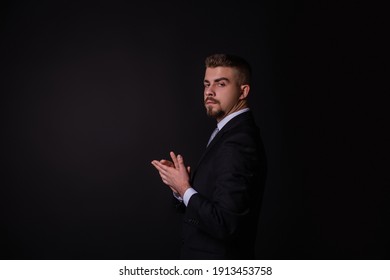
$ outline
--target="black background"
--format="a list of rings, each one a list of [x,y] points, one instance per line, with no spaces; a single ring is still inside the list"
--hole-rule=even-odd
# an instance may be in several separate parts
[[[215,124],[213,120],[206,117],[202,102],[204,57],[215,52],[242,54],[253,66],[254,78],[249,102],[261,129],[267,155],[269,170],[258,234],[257,259],[389,259],[389,236],[388,123],[386,118],[388,89],[387,36],[384,9],[358,1],[353,4],[324,2],[270,1],[209,2],[195,1],[123,1],[56,1],[38,2],[24,1],[3,3],[1,16],[1,163],[0,220],[1,224],[0,255],[2,259],[176,259],[178,254],[180,218],[171,207],[171,192],[161,182],[150,161],[167,157],[170,150],[183,154],[187,164],[195,165]]]

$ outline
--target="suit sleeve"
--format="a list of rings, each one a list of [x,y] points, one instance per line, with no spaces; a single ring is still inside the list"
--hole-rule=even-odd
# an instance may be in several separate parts
[[[195,226],[215,237],[225,239],[234,235],[243,221],[248,218],[250,210],[250,202],[256,183],[254,173],[258,171],[259,163],[258,153],[254,139],[243,133],[239,133],[229,137],[222,142],[213,161],[212,172],[216,180],[210,184],[215,184],[215,190],[212,196],[212,199],[208,199],[199,193],[193,195],[189,201],[186,211],[189,221],[196,221]]]

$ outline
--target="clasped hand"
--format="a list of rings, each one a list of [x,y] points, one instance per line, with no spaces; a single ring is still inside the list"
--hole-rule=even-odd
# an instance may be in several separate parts
[[[159,161],[154,159],[151,163],[157,169],[163,182],[171,188],[174,192],[179,194],[182,198],[187,189],[190,188],[189,179],[190,167],[185,168],[184,159],[180,154],[176,156],[174,152],[170,152],[170,154],[172,161],[167,160],[163,159]]]

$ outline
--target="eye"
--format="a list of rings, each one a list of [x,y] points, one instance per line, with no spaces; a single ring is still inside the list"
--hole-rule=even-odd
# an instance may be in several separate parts
[[[204,87],[206,88],[210,86],[210,84],[206,83],[204,83]]]
[[[225,83],[221,82],[219,83],[218,84],[219,87],[224,87],[225,85]]]

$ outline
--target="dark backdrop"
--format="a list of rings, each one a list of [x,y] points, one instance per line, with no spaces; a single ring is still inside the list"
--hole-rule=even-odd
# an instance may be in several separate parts
[[[385,54],[384,18],[377,7],[367,7],[362,2],[352,5],[289,1],[227,1],[218,3],[197,1],[147,1],[58,1],[36,2],[26,1],[3,3],[1,18],[1,165],[0,218],[1,225],[0,254],[2,259],[176,259],[178,254],[180,218],[171,207],[171,192],[161,182],[150,161],[167,157],[170,149],[183,154],[188,165],[195,165],[215,124],[213,120],[206,117],[202,103],[204,57],[215,52],[229,52],[244,56],[253,66],[254,78],[250,99],[251,108],[261,129],[269,165],[268,176],[258,234],[257,255],[259,259],[372,259],[388,258],[389,243],[388,239],[389,197],[386,107],[384,97],[389,93],[383,82],[389,73]]]

